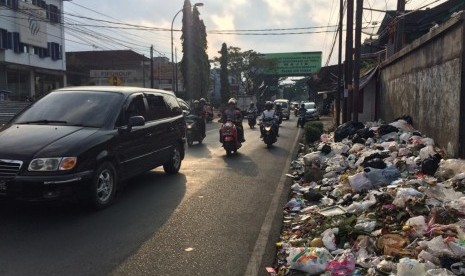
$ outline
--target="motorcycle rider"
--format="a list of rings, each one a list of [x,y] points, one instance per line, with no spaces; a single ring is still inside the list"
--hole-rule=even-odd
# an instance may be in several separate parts
[[[252,114],[256,117],[258,113],[258,110],[256,106],[255,106],[253,102],[251,102],[247,111],[248,114]]]
[[[260,138],[263,138],[264,134],[264,125],[261,123],[267,119],[273,120],[272,121],[272,126],[274,129],[277,137],[279,137],[279,124],[277,123],[278,117],[277,116],[276,110],[273,109],[273,104],[270,100],[265,103],[265,109],[262,113],[260,120],[260,128],[261,134]]]
[[[300,109],[299,107],[298,112],[299,116],[303,116],[303,117],[305,121],[305,116],[307,109],[306,110],[305,105],[303,102],[300,106]],[[297,123],[297,127],[299,127],[299,120]]]
[[[196,120],[199,126],[199,130],[202,137],[206,137],[206,126],[204,114],[203,109],[203,105],[201,105],[200,101],[196,100],[195,99],[193,103],[192,114],[195,115],[197,117]]]
[[[242,119],[243,121],[241,110],[237,107],[236,106],[236,102],[235,98],[230,98],[228,101],[228,105],[226,109],[223,111],[221,119],[221,123],[225,123],[227,120],[231,120],[236,125],[238,137],[239,142],[245,142],[244,132],[242,124]]]

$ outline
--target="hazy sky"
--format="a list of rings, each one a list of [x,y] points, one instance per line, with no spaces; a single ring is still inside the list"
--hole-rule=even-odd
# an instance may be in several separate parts
[[[223,42],[230,46],[240,47],[243,51],[252,50],[263,53],[323,51],[323,67],[329,56],[339,15],[339,0],[202,0],[203,6],[199,8],[200,16],[207,28],[208,52],[209,58],[217,56]],[[165,56],[171,59],[171,24],[174,16],[182,8],[184,0],[74,0],[65,2],[66,42],[66,51],[75,51],[129,49],[148,56],[150,45],[154,46],[155,51],[154,56]],[[377,28],[376,24],[382,21],[384,13],[376,11],[364,10],[364,33],[376,33]],[[396,8],[397,0],[364,0],[364,7],[382,10],[392,10]],[[182,12],[176,16],[174,23],[174,46],[177,50],[179,61],[182,55],[179,30],[182,25]],[[407,0],[406,10],[414,10],[431,3],[430,8],[445,1],[443,0]],[[329,62],[330,66],[337,63],[337,46]],[[149,27],[154,29],[140,31],[140,27]],[[198,3],[191,0],[192,4]]]

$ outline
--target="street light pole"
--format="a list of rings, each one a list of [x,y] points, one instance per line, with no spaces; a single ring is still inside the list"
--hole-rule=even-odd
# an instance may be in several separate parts
[[[175,72],[176,68],[174,58],[173,44],[174,46],[173,37],[173,27],[175,19],[179,13],[183,11],[184,9],[184,7],[178,11],[175,15],[172,20],[171,29],[171,52],[172,70],[172,90],[174,93],[175,89]],[[196,3],[193,5],[195,7],[199,6],[203,6],[205,4],[201,3]],[[188,7],[190,8],[192,5]],[[177,78],[176,81],[177,83]]]

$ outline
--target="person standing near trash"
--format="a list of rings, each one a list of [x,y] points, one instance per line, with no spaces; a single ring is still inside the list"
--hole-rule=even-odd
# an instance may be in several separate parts
[[[243,121],[241,110],[237,107],[236,106],[236,102],[235,98],[230,98],[228,102],[228,105],[226,109],[222,112],[221,123],[225,123],[228,119],[235,123],[237,130],[239,142],[245,142],[244,132],[242,124],[242,119]]]
[[[278,118],[276,112],[277,111],[273,109],[273,104],[270,100],[265,103],[265,110],[262,112],[260,120],[260,128],[261,134],[260,138],[263,138],[264,134],[264,127],[262,123],[262,122],[266,120],[270,120],[272,121],[272,125],[275,130],[277,138],[278,136],[279,138],[279,125],[277,122]]]

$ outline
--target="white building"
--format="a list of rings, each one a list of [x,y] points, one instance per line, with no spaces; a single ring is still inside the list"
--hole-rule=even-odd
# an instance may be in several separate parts
[[[53,89],[66,86],[66,78],[65,43],[63,21],[63,0],[0,0],[0,90],[6,90],[11,92],[9,96],[10,100],[24,100],[28,97],[35,96],[40,96],[47,93]]]

